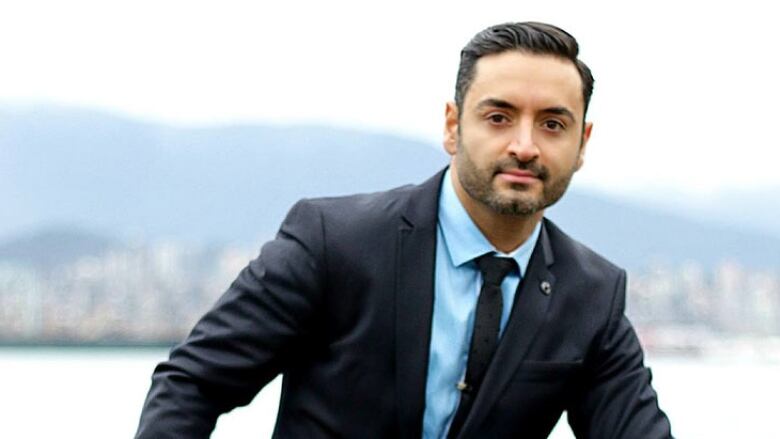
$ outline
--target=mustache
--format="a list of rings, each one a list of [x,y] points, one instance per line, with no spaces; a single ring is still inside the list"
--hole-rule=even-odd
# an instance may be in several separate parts
[[[499,161],[495,165],[495,174],[512,170],[521,170],[533,173],[533,175],[543,181],[547,180],[549,176],[549,170],[544,166],[535,161],[523,162],[510,158]]]

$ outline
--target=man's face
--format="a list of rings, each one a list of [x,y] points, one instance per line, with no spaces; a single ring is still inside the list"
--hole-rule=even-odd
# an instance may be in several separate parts
[[[484,56],[478,60],[474,79],[464,98],[463,107],[460,112],[453,102],[447,105],[444,146],[451,156],[456,191],[466,207],[486,207],[493,212],[506,215],[531,215],[553,204],[563,195],[573,175],[582,165],[585,148],[592,126],[583,122],[584,105],[581,79],[573,62],[552,56],[531,54],[517,51],[508,51],[498,54]]]

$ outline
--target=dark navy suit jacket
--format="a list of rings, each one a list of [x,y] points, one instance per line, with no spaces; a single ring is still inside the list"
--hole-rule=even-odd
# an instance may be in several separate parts
[[[433,300],[438,196],[442,172],[420,186],[407,186],[382,193],[300,201],[291,209],[276,238],[264,246],[259,256],[247,266],[213,308],[196,325],[187,339],[155,371],[141,418],[137,438],[207,438],[220,414],[250,402],[261,388],[279,374],[283,374],[282,392],[274,438],[421,438]],[[671,438],[669,422],[658,404],[635,332],[624,315],[626,273],[566,235],[547,219],[517,294],[508,323],[460,438],[546,438],[564,410],[577,438]]]

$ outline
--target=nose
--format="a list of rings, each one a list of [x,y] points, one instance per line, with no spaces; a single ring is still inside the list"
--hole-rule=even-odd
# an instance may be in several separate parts
[[[517,128],[513,131],[511,140],[507,148],[510,155],[514,157],[520,162],[529,162],[535,159],[539,156],[540,152],[534,138],[533,122],[528,121],[518,124]]]

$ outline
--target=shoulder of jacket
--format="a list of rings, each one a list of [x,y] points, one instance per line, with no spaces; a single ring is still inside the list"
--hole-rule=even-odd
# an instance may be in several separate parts
[[[603,278],[617,276],[624,272],[625,270],[581,242],[573,238],[567,234],[551,221],[545,218],[545,226],[557,262],[569,265],[573,268],[581,271],[583,275],[590,275]]]
[[[389,213],[399,212],[406,204],[414,189],[419,186],[409,184],[391,189],[377,192],[352,194],[348,195],[311,198],[305,198],[298,201],[295,205],[305,209],[314,209],[326,216],[335,215],[341,216],[347,214],[365,216],[380,215],[386,217]]]

